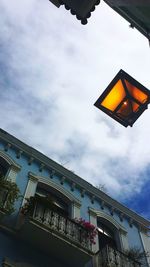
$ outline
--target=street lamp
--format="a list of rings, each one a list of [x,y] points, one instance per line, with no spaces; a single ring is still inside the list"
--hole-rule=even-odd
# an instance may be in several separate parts
[[[94,105],[98,108],[117,121],[126,127],[128,126],[132,126],[134,123],[138,118],[145,110],[150,102],[150,91],[137,81],[124,71],[120,70],[118,73],[95,103]]]
[[[64,5],[67,10],[71,10],[70,11],[72,15],[76,15],[76,16],[79,21],[80,19],[82,24],[87,24],[88,21],[87,20],[91,15],[91,11],[92,13],[95,9],[95,6],[100,4],[100,0],[50,0],[48,1],[52,2],[55,6],[60,7],[60,5]]]

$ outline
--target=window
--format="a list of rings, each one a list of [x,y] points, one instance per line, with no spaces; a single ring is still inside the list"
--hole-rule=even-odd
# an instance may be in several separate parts
[[[70,203],[66,197],[58,191],[53,188],[51,188],[42,183],[38,183],[38,185],[36,191],[35,198],[36,196],[40,203],[40,199],[42,204],[43,201],[43,207],[44,205],[44,200],[46,205],[46,200],[47,202],[47,206],[49,202],[49,207],[53,210],[54,210],[61,214],[65,216],[69,216],[70,214]]]
[[[101,249],[105,247],[107,245],[111,246],[112,247],[116,248],[116,244],[114,232],[106,225],[103,223],[99,221],[98,221],[97,225],[98,229],[99,245],[99,249]]]
[[[0,158],[0,179],[5,179],[9,169],[9,164],[2,158]],[[8,189],[3,187],[0,187],[0,208],[6,207],[5,206],[7,199],[8,193]]]
[[[0,158],[0,178],[5,177],[6,177],[6,175],[8,172],[9,168],[9,164],[2,158]]]
[[[1,150],[0,151],[0,178],[3,177],[7,179],[8,180],[12,180],[10,181],[15,182],[16,180],[17,173],[20,171],[21,167],[21,166],[16,163],[7,153]]]
[[[14,162],[11,158],[10,156],[9,156],[4,152],[0,150],[0,211],[8,214],[12,213],[14,210],[13,203],[14,205],[15,200],[17,200],[19,196],[19,190],[15,182],[17,173],[20,169],[21,167]]]
[[[26,199],[30,199],[30,197],[34,198],[38,198],[44,203],[47,199],[55,209],[57,208],[61,214],[70,218],[80,218],[80,211],[81,203],[79,199],[75,197],[72,193],[60,184],[57,183],[53,180],[46,177],[39,176],[33,173],[29,172],[28,175],[29,178],[26,190],[24,197]],[[25,199],[22,205],[23,207],[25,203]]]

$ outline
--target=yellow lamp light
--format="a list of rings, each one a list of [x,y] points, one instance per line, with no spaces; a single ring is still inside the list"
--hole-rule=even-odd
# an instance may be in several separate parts
[[[116,76],[108,86],[101,96],[98,99],[94,105],[98,108],[103,111],[108,115],[126,127],[130,125],[131,127],[133,124],[144,111],[147,107],[150,101],[150,91],[134,79],[128,74],[122,70],[120,70]]]

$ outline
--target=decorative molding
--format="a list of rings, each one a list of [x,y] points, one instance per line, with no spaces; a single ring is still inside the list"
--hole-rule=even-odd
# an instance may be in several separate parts
[[[66,179],[65,175],[64,177],[63,175],[60,180],[60,184],[63,185]]]
[[[124,214],[121,212],[120,211],[119,217],[121,222],[123,222]]]
[[[4,159],[12,168],[13,166],[13,170],[14,168],[17,172],[18,171],[21,169],[21,166],[14,161],[8,154],[1,150],[0,151],[0,157]]]
[[[24,151],[20,150],[16,152],[16,158],[18,158],[18,160],[21,156],[23,152]]]
[[[28,163],[28,165],[31,165],[33,163],[34,159],[33,157],[30,157]]]
[[[71,191],[74,191],[76,184],[77,183],[72,182],[71,187]]]
[[[78,202],[73,200],[74,206],[78,207],[76,208],[81,208],[81,204],[82,205],[80,201],[78,199]]]
[[[94,204],[95,198],[94,194],[92,197],[91,195],[91,203]]]
[[[111,216],[103,212],[96,210],[92,208],[89,208],[89,213],[95,214],[96,217],[102,218],[108,221],[113,225],[114,225],[114,226],[117,230],[123,232],[121,233],[127,234],[127,232],[125,228],[121,225]]]
[[[8,150],[12,145],[9,143],[8,142],[4,149],[7,153]]]
[[[88,210],[88,211],[91,217],[92,215],[93,219],[94,217],[96,221],[97,215],[98,214],[94,211],[96,210],[89,207]],[[97,222],[96,225],[97,227]]]
[[[29,180],[33,181],[34,182],[38,182],[38,177],[36,176],[31,172],[28,173]]]
[[[55,170],[51,170],[50,174],[50,178],[53,179],[53,177],[55,174],[56,173]]]
[[[131,217],[129,220],[129,225],[132,229],[133,223],[133,219]]]
[[[6,179],[11,180],[9,181],[15,182],[17,174],[20,171],[21,167],[20,165],[19,165],[5,152],[1,150],[0,151],[0,158],[3,158],[8,164],[9,165],[7,174],[6,175]]]
[[[112,207],[111,206],[110,211],[111,216],[115,215],[114,214],[115,209],[116,208]]]
[[[36,174],[30,172],[29,174],[28,174],[30,178],[31,176],[33,180],[33,176],[35,180],[39,182],[47,185],[55,189],[65,196],[67,198],[73,203],[74,203],[79,206],[81,207],[81,201],[72,195],[72,194],[59,184],[57,184],[51,180],[49,180],[45,177],[36,175]]]
[[[101,206],[100,204],[102,211],[104,208],[105,202],[102,200],[101,202]]]
[[[42,172],[44,167],[46,166],[42,163],[41,162],[39,169],[40,172]]]
[[[75,182],[79,189],[80,188],[84,188],[87,193],[91,195],[95,195],[96,198],[105,202],[107,206],[114,206],[118,212],[123,213],[125,218],[127,218],[131,217],[136,223],[148,229],[149,227],[149,221],[137,214],[120,203],[112,198],[89,183],[77,175],[70,171],[65,168],[51,159],[41,153],[35,149],[24,143],[19,140],[7,132],[2,129],[0,129],[0,140],[4,143],[12,145],[13,148],[17,150],[22,150],[24,154],[25,154],[29,157],[35,158],[33,159],[38,162],[42,162],[49,170],[54,170],[61,176],[65,176],[66,178],[70,183]],[[102,204],[102,208],[103,210],[103,206]]]
[[[85,189],[81,189],[81,197],[84,198],[86,191]]]
[[[128,240],[127,233],[126,229],[115,220],[112,216],[98,210],[92,209],[94,208],[89,208],[90,221],[91,220],[97,227],[97,217],[105,219],[107,221],[114,227],[115,235],[119,237],[116,239],[120,241],[120,246],[121,250],[123,250],[128,249],[129,245],[128,244]],[[96,248],[98,251],[98,240],[96,243]]]

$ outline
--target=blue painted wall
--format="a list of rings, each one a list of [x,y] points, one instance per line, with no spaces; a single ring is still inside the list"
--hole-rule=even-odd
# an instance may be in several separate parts
[[[1,229],[0,234],[0,266],[2,266],[2,262],[4,257],[5,257],[15,262],[20,262],[35,265],[33,266],[44,267],[48,267],[52,266],[57,267],[62,267],[62,264],[60,263],[55,259],[53,259],[46,254],[41,251],[36,249],[32,246],[32,247],[28,244],[22,241],[17,240],[17,239],[12,236],[4,231],[3,233]]]
[[[38,266],[45,267],[51,265],[46,265],[49,260],[47,256],[41,257],[45,259],[45,263],[41,262],[41,258],[35,249],[28,248],[24,243],[20,243],[13,238],[1,232],[0,233],[0,237],[2,248],[0,245],[0,264],[2,260],[2,255],[9,257],[13,260],[13,259],[17,258],[17,260],[23,261],[24,258],[31,263],[37,264],[35,263],[38,262]],[[37,175],[42,176],[51,181],[49,170],[44,168],[42,172],[39,171],[40,163],[34,161],[30,166],[28,163],[29,158],[23,153],[20,158],[16,158],[16,152],[13,148],[9,148],[7,152],[8,155],[13,158],[14,161],[22,167],[18,174],[16,178],[16,182],[20,190],[21,195],[24,195],[27,186],[28,180],[28,172],[32,172]],[[90,195],[86,193],[84,197],[81,197],[81,193],[79,188],[75,187],[74,191],[71,191],[71,186],[69,182],[65,181],[62,187],[73,194],[77,198],[82,202],[81,211],[81,217],[89,222],[89,214],[88,209],[90,207],[110,215],[110,210],[108,206],[104,206],[104,209],[101,209],[101,200],[95,200],[93,204],[92,204]],[[137,226],[133,224],[132,228],[129,225],[128,219],[124,218],[122,222],[120,221],[119,214],[115,211],[113,215],[114,219],[125,228],[128,233],[129,247],[139,247],[143,250],[142,244]],[[15,209],[16,209],[15,213],[8,217],[2,222],[7,225],[15,225],[17,217],[18,212],[22,202],[22,197],[15,204]],[[53,175],[53,182],[60,185],[60,177]],[[4,151],[4,144],[0,142],[0,149]],[[50,266],[61,267],[55,263]]]

